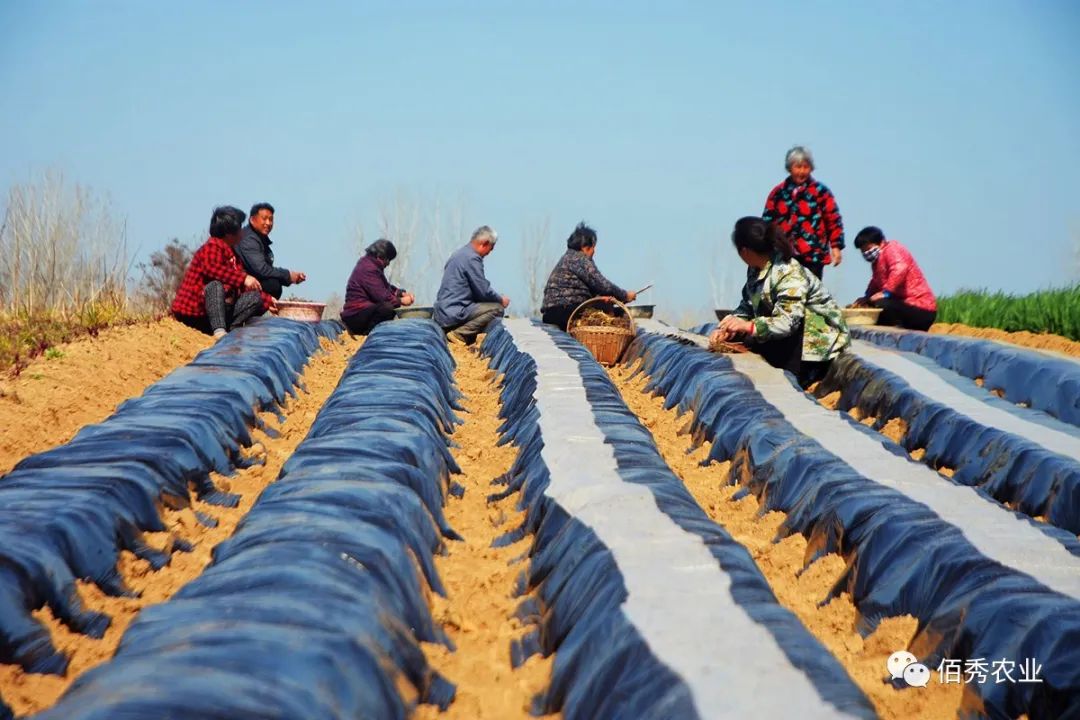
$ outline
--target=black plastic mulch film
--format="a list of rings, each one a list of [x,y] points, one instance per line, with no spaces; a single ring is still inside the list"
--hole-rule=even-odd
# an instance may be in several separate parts
[[[230,538],[214,549],[212,565],[168,601],[145,609],[127,631],[113,660],[81,676],[55,707],[35,717],[78,720],[124,717],[335,718],[405,718],[420,701],[446,707],[454,696],[454,686],[429,668],[418,642],[450,643],[426,606],[424,585],[441,594],[432,554],[443,551],[444,537],[456,537],[442,518],[442,505],[456,466],[450,455],[447,435],[460,420],[454,414],[459,394],[453,383],[453,364],[438,328],[429,322],[411,320],[378,326],[351,361],[337,388],[320,411],[308,435]],[[408,684],[416,694],[400,692]]]
[[[247,427],[258,423],[255,411],[275,409],[292,390],[309,355],[319,347],[319,336],[336,337],[342,329],[335,323],[309,325],[268,319],[232,334],[147,389],[142,396],[126,401],[103,423],[84,427],[68,444],[26,458],[0,480],[0,662],[19,664],[32,673],[63,673],[68,660],[53,647],[47,630],[30,616],[32,610],[45,606],[73,630],[100,638],[111,620],[106,616],[83,610],[75,589],[76,578],[91,580],[109,595],[129,594],[115,568],[120,551],[129,550],[158,569],[168,562],[168,554],[149,548],[138,539],[143,531],[163,531],[157,503],[178,509],[190,505],[189,482],[202,500],[212,504],[235,505],[237,497],[217,490],[210,481],[210,471],[226,474],[244,463],[239,450],[252,442]],[[235,361],[238,354],[251,359],[241,369]],[[202,515],[204,525],[213,522]]]
[[[406,717],[412,707],[397,689],[402,678],[416,688],[418,700],[446,707],[454,688],[427,665],[417,641],[449,643],[424,604],[422,584],[443,592],[431,558],[453,534],[441,512],[455,467],[445,438],[458,421],[452,361],[431,322],[406,321],[380,326],[357,355],[304,441],[231,538],[216,549],[212,566],[171,600],[144,611],[126,633],[115,659],[82,676],[45,718],[184,717]],[[851,591],[868,632],[879,618],[909,612],[921,620],[913,650],[929,664],[942,657],[1038,657],[1044,684],[977,686],[979,706],[965,711],[1049,719],[1080,711],[1080,612],[1078,604],[982,557],[952,528],[901,495],[873,485],[791,428],[725,360],[664,338],[642,335],[630,349],[671,405],[695,412],[694,435],[712,440],[714,459],[734,458],[732,473],[769,508],[788,512],[786,531],[804,533],[817,553],[840,551],[851,564],[837,591]],[[189,481],[208,502],[236,503],[209,483],[209,471],[230,473],[256,419],[253,408],[271,409],[285,398],[321,335],[335,336],[341,328],[268,320],[236,333],[124,405],[106,423],[86,428],[68,445],[27,459],[0,482],[0,653],[34,671],[61,672],[66,664],[28,611],[46,604],[71,628],[100,637],[109,618],[81,610],[73,579],[87,576],[112,595],[127,592],[114,567],[121,548],[162,567],[168,557],[138,543],[139,532],[162,530],[155,503],[186,507]],[[557,652],[551,687],[533,703],[536,712],[560,709],[566,717],[692,717],[696,712],[688,688],[655,655],[618,608],[627,595],[614,559],[595,534],[543,495],[548,481],[534,399],[536,366],[501,327],[488,335],[483,350],[507,379],[503,385],[503,438],[521,448],[503,495],[521,490],[527,525],[506,539],[536,533],[529,566],[517,591],[537,590],[537,599],[523,602],[518,614],[539,628],[514,648],[515,663],[536,652]],[[824,700],[855,714],[873,715],[869,705],[832,657],[781,609],[748,554],[704,514],[662,461],[649,436],[587,353],[567,336],[555,333],[555,342],[577,361],[597,423],[614,449],[621,477],[648,486],[663,513],[704,540],[732,581],[732,597],[774,634],[790,661],[812,678]]]
[[[1061,537],[1074,539],[1080,531],[1080,460],[1064,456],[1043,447],[1036,442],[992,427],[988,427],[919,392],[900,377],[863,360],[852,352],[840,357],[814,393],[819,397],[840,390],[839,409],[846,411],[856,407],[866,416],[878,418],[874,429],[880,429],[889,418],[898,417],[905,421],[907,429],[901,443],[906,450],[924,449],[923,462],[931,466],[953,468],[955,482],[979,488],[992,498],[1032,517],[1044,516],[1049,524],[1068,531]]]
[[[864,328],[852,328],[852,335],[880,346],[919,354],[930,358],[940,365],[971,379],[982,378],[986,388],[1002,391],[1006,399],[1014,403],[1023,403],[1072,425],[1080,426],[1080,362],[990,341],[920,332],[902,332]]]
[[[517,614],[538,627],[513,648],[514,663],[520,663],[533,653],[555,654],[551,687],[534,700],[534,712],[561,711],[566,718],[688,718],[700,716],[688,686],[658,659],[620,609],[628,594],[614,558],[594,533],[545,494],[551,475],[540,454],[543,445],[534,398],[537,368],[533,358],[517,349],[511,334],[501,325],[488,334],[482,349],[503,376],[503,439],[522,448],[512,469],[503,479],[508,489],[492,497],[507,497],[519,491],[526,518],[523,527],[509,533],[502,542],[511,542],[535,532],[529,570],[519,579],[518,594],[535,591],[537,599],[524,600]],[[776,599],[748,552],[708,517],[662,459],[651,436],[625,404],[603,370],[582,346],[565,334],[545,329],[559,347],[577,362],[596,423],[614,449],[619,475],[629,482],[640,483],[652,491],[659,509],[687,532],[700,536],[724,572],[730,576],[732,597],[752,619],[771,632],[789,662],[808,677],[824,703],[855,717],[874,717],[872,706],[838,663]],[[723,647],[713,648],[718,663],[727,663]]]
[[[849,592],[860,614],[861,631],[868,634],[882,618],[910,614],[919,620],[919,630],[910,649],[927,667],[936,668],[944,658],[964,660],[970,658],[1036,659],[1041,665],[1041,683],[968,683],[962,713],[967,716],[1015,717],[1024,713],[1034,720],[1077,716],[1080,711],[1080,602],[1050,590],[1026,575],[1005,567],[981,555],[957,528],[943,521],[928,508],[855,472],[851,467],[796,430],[755,389],[750,379],[735,371],[729,359],[663,336],[641,333],[629,347],[627,361],[642,360],[642,370],[651,378],[646,389],[662,393],[667,407],[691,412],[693,436],[713,442],[709,460],[733,460],[728,480],[757,496],[764,510],[780,510],[788,515],[782,533],[801,533],[810,541],[812,559],[834,551],[847,560],[848,570],[833,592]],[[1075,539],[1067,547],[1076,555]]]
[[[814,392],[818,398],[840,390],[839,410],[847,411],[857,407],[864,415],[877,418],[874,428],[879,430],[891,417],[903,418],[908,428],[900,444],[907,450],[924,449],[923,462],[932,467],[947,467],[955,470],[954,481],[973,487],[1031,517],[1045,517],[1048,523],[1069,532],[1058,539],[1074,539],[1080,532],[1080,458],[1067,457],[1047,449],[1032,440],[983,425],[913,388],[902,378],[859,357],[858,351],[843,354]],[[1080,403],[1080,363],[984,341],[923,333],[853,328],[855,335],[890,349],[917,353],[967,378],[986,377],[985,401],[990,405],[1005,404],[989,394],[989,389],[1002,390],[1013,402],[1039,406],[1071,418],[1070,409]],[[1041,411],[1005,408],[1008,412],[1033,416]],[[707,324],[694,330],[706,335],[715,325]],[[1005,387],[994,383],[1013,383]]]

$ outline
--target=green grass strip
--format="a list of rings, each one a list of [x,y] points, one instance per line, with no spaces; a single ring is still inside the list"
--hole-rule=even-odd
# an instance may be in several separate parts
[[[944,323],[959,323],[975,327],[996,328],[1010,332],[1023,331],[1054,334],[1080,341],[1080,284],[1071,288],[1049,289],[1025,295],[1015,295],[998,292],[965,290],[939,299],[937,321]]]

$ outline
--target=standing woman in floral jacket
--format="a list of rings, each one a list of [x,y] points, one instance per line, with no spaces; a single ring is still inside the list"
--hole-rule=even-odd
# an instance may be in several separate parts
[[[543,323],[555,325],[566,331],[570,316],[580,304],[594,297],[612,297],[621,302],[633,302],[636,298],[636,292],[626,291],[610,282],[597,268],[593,259],[597,244],[597,234],[582,221],[567,240],[567,250],[557,263],[546,282],[541,310]]]
[[[823,377],[833,359],[850,347],[850,336],[840,308],[818,278],[794,259],[792,242],[775,223],[769,223],[757,217],[743,217],[735,223],[732,240],[739,256],[748,266],[747,280],[742,292],[742,301],[734,313],[723,318],[710,338],[712,342],[736,339],[744,340],[749,348],[775,367],[793,372],[804,387]]]
[[[795,258],[818,278],[822,279],[824,266],[830,264],[840,266],[845,245],[843,222],[833,193],[823,184],[810,175],[814,168],[813,158],[809,150],[801,146],[795,146],[786,153],[785,163],[789,176],[770,192],[766,201],[763,219],[769,222],[776,222],[794,243]]]

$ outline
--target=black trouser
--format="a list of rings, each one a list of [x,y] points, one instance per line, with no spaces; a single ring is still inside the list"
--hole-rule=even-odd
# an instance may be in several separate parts
[[[757,353],[767,362],[775,368],[792,372],[796,377],[801,387],[805,387],[823,378],[830,365],[831,361],[802,361],[803,343],[803,333],[801,329],[787,337],[761,342],[750,342],[747,346],[751,351]]]
[[[762,342],[751,341],[746,345],[750,350],[759,355],[774,367],[794,373],[798,373],[801,365],[803,333],[799,331],[787,337],[774,339]]]
[[[823,271],[825,264],[823,263],[811,263],[800,259],[799,261],[803,266],[820,280],[823,279]]]
[[[275,278],[258,278],[262,287],[263,291],[277,299],[280,299],[283,291],[283,286],[281,281]]]
[[[368,335],[378,323],[395,319],[395,309],[392,303],[387,302],[365,307],[354,314],[342,315],[341,318],[351,334],[358,335]]]
[[[223,284],[218,281],[211,281],[204,287],[205,316],[199,317],[176,315],[176,319],[186,325],[207,334],[211,334],[218,329],[229,330],[242,325],[252,318],[262,314],[262,297],[260,291],[251,291],[241,294],[234,304],[227,303]]]
[[[566,331],[569,319],[575,308],[571,307],[557,307],[548,309],[542,311],[542,323],[558,326],[561,330]]]
[[[900,299],[890,297],[877,302],[875,306],[883,309],[877,321],[877,325],[890,326],[896,326],[913,330],[927,331],[936,319],[936,311],[932,311],[918,308],[905,304]]]

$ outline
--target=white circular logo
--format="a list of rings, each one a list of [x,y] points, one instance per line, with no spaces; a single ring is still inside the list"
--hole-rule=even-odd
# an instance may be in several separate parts
[[[930,669],[925,665],[917,662],[909,665],[903,670],[903,678],[909,686],[916,687],[924,687],[929,683],[930,677]]]
[[[904,671],[906,667],[917,662],[917,658],[911,653],[904,650],[893,652],[887,661],[887,668],[890,674],[893,679],[902,679],[904,676]]]

